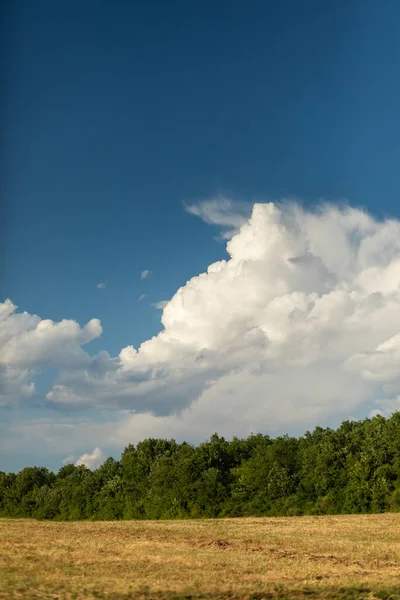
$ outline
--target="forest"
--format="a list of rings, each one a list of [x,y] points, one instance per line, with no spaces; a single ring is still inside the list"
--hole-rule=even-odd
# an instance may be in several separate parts
[[[84,466],[64,465],[56,474],[43,467],[26,467],[16,474],[0,472],[0,516],[58,520],[176,519],[255,516],[282,516],[369,513],[400,511],[400,411],[387,419],[380,415],[360,421],[344,421],[337,430],[319,427],[299,437],[282,436],[272,439],[268,435],[252,434],[246,439],[233,438],[230,442],[216,434],[207,441],[196,446],[171,440],[150,438],[125,448],[119,461],[109,458],[94,472]]]

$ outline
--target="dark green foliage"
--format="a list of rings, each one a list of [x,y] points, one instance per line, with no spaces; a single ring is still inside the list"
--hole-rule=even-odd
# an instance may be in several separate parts
[[[196,518],[201,517],[361,513],[400,511],[400,413],[395,413],[389,420],[379,416],[359,422],[345,422],[336,430],[318,428],[299,438],[284,436],[273,439],[260,434],[229,441],[215,434],[207,441],[195,447],[186,443],[178,444],[174,440],[150,439],[126,447],[119,462],[110,457],[95,471],[72,465],[63,466],[56,475],[43,468],[28,467],[16,474],[0,472],[0,516],[64,520],[96,519],[107,520],[136,518],[143,519]]]

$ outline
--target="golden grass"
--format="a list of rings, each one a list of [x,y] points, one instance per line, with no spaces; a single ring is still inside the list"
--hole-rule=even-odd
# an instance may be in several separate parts
[[[295,598],[400,599],[400,514],[379,515],[235,519],[183,521],[76,522],[68,523],[0,519],[0,598],[47,599],[80,599],[109,598],[115,600],[134,598],[222,598],[227,599]]]

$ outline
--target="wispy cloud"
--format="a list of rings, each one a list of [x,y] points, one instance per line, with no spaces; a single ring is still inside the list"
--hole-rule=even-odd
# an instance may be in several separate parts
[[[138,299],[140,301],[142,301],[146,296],[145,294],[141,294]]]
[[[143,270],[141,273],[141,279],[143,280],[147,278],[150,274],[150,270]]]
[[[191,214],[200,218],[207,224],[218,226],[222,229],[221,238],[227,240],[231,238],[249,218],[252,210],[252,205],[248,203],[232,200],[223,196],[218,196],[214,198],[204,200],[196,203],[184,205],[186,211]]]
[[[98,283],[96,287],[99,289],[105,289],[106,285],[107,284],[100,282],[102,283]]]
[[[167,305],[169,301],[167,300],[165,301],[160,301],[152,304],[152,306],[153,306],[158,309],[164,309],[166,305]]]

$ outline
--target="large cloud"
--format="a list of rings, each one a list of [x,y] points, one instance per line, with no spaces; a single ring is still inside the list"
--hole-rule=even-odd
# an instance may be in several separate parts
[[[114,359],[104,352],[91,359],[79,346],[100,331],[98,321],[91,321],[83,330],[71,322],[40,326],[49,333],[46,344],[37,333],[29,337],[25,332],[38,329],[37,317],[23,316],[15,338],[30,341],[19,355],[21,344],[11,336],[0,356],[5,363],[22,365],[51,362],[56,357],[62,369],[57,382],[47,395],[47,402],[60,408],[115,408],[127,410],[116,423],[112,436],[125,440],[151,435],[175,435],[179,437],[200,438],[216,430],[226,434],[244,434],[252,430],[276,430],[311,425],[379,407],[396,407],[400,388],[400,287],[400,222],[393,220],[378,222],[361,210],[326,205],[315,211],[305,210],[296,204],[268,204],[254,204],[252,214],[227,243],[229,259],[215,263],[176,292],[164,308],[162,316],[163,331],[136,349],[128,345]],[[226,202],[222,209],[224,225],[239,225],[238,216],[229,217]],[[222,220],[214,204],[208,220]],[[62,358],[64,342],[56,344],[61,338],[68,341],[64,363]],[[204,208],[190,211],[205,218]],[[32,359],[35,343],[40,351]]]

